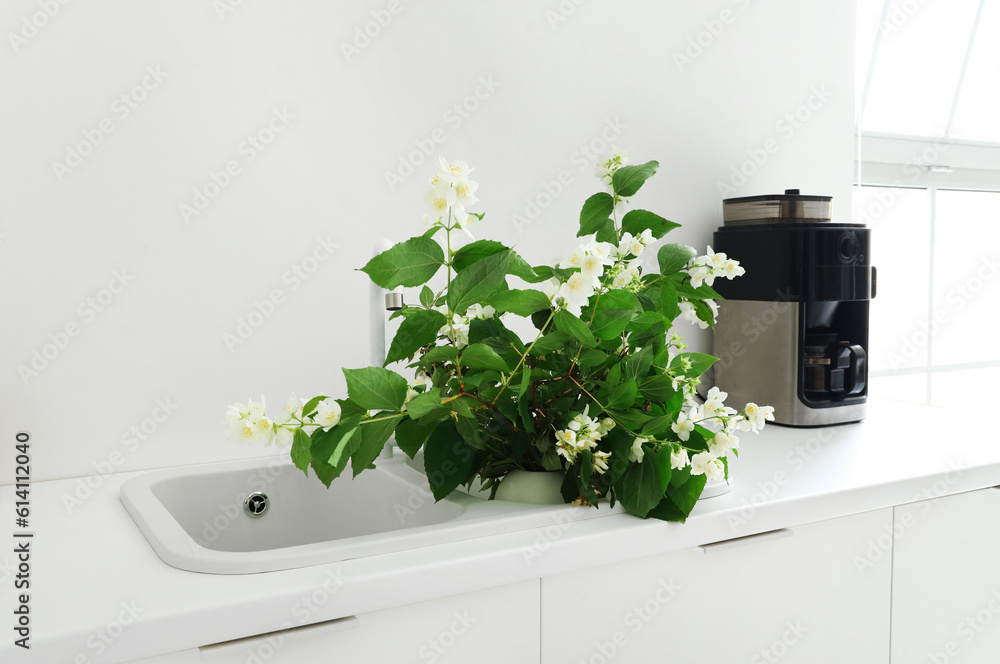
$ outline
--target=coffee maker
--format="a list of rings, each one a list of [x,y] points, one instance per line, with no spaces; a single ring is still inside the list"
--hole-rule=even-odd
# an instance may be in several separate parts
[[[832,197],[800,195],[799,190],[791,189],[782,194],[725,199],[724,224],[714,234],[713,249],[739,261],[747,273],[733,280],[715,280],[714,288],[724,297],[714,330],[715,384],[729,395],[730,403],[741,405],[749,401],[773,406],[776,423],[797,426],[820,426],[857,421],[865,418],[868,389],[868,339],[869,301],[875,294],[875,269],[870,263],[870,230],[863,224],[831,222]]]

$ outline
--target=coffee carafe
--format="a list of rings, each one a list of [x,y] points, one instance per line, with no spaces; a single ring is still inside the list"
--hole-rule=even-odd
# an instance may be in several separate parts
[[[725,199],[724,204],[724,225],[714,233],[713,249],[739,261],[747,273],[733,281],[717,280],[714,287],[724,298],[714,330],[715,384],[729,395],[730,404],[753,402],[775,406],[775,422],[795,426],[816,426],[858,421],[865,417],[868,388],[868,339],[869,301],[875,294],[875,270],[870,261],[870,230],[862,224],[831,222],[832,197],[802,195],[792,188],[783,194]]]

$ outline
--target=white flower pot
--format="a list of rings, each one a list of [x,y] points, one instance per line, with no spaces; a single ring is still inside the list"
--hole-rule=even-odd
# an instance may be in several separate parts
[[[512,470],[503,478],[498,487],[495,498],[501,500],[524,503],[557,505],[565,503],[560,490],[564,477],[563,471],[538,471]]]
[[[725,480],[709,480],[704,488],[699,500],[701,500],[725,494],[731,491],[733,487],[733,478],[731,468],[728,482]]]

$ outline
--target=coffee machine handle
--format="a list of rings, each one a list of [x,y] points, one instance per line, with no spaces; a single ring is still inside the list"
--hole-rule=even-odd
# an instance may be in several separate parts
[[[862,393],[866,387],[867,365],[867,356],[863,347],[856,344],[852,344],[847,347],[850,352],[850,359],[846,395],[856,395]]]

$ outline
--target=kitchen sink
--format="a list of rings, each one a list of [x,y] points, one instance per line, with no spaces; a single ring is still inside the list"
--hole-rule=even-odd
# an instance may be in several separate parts
[[[435,503],[423,474],[407,463],[398,451],[395,457],[377,460],[378,467],[351,479],[349,470],[327,489],[314,477],[307,478],[286,456],[176,468],[136,475],[121,486],[121,501],[157,555],[168,565],[189,571],[223,574],[257,573],[321,564],[375,555],[606,516],[623,510],[602,505],[599,509],[561,505],[535,505],[487,499],[459,491]]]

